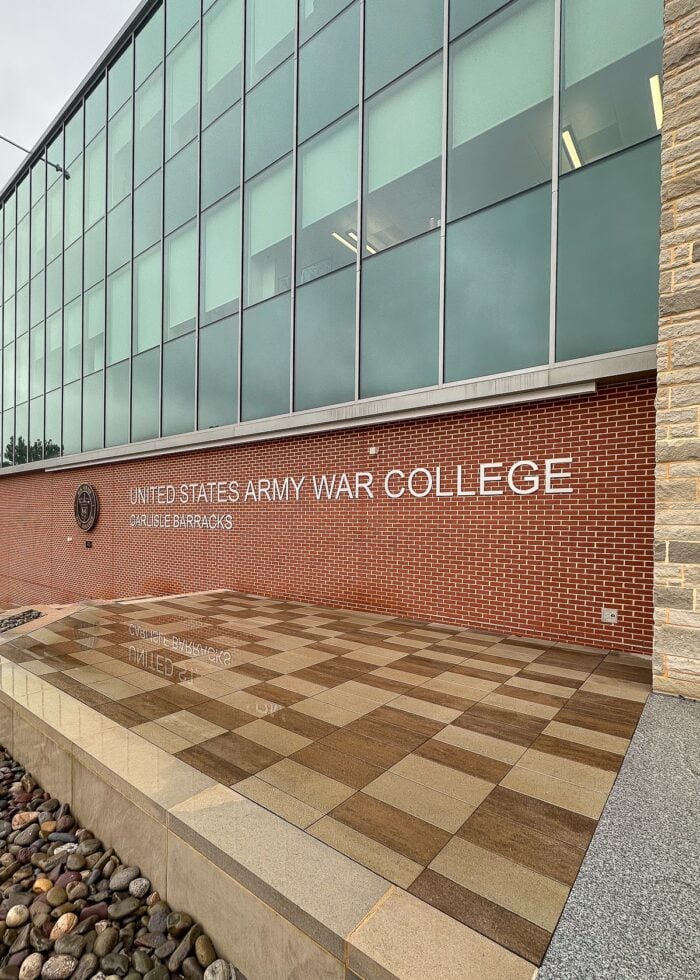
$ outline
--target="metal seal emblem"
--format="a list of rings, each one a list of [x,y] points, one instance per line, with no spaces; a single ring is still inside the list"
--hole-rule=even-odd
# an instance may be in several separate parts
[[[75,494],[74,503],[74,511],[76,522],[82,531],[87,532],[93,529],[99,517],[100,508],[98,495],[94,487],[90,484],[81,484]]]

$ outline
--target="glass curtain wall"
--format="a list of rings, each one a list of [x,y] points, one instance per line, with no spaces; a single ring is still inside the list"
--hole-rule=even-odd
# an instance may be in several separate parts
[[[508,373],[650,345],[656,336],[661,102],[662,0],[345,0],[166,0],[149,8],[0,202],[0,341],[2,347],[0,441],[4,466]]]

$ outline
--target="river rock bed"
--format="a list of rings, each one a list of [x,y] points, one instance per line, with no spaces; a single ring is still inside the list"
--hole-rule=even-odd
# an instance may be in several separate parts
[[[25,611],[2,618],[0,618],[0,634],[37,619],[44,615],[40,612],[35,610],[25,610]]]
[[[0,980],[122,980],[170,980],[245,980],[230,963],[218,957],[210,939],[189,915],[173,911],[153,888],[139,867],[124,865],[116,853],[76,822],[69,807],[42,790],[31,775],[0,746]]]

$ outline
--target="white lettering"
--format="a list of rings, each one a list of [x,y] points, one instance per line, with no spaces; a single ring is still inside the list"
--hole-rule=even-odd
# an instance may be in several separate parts
[[[540,479],[538,473],[539,467],[534,461],[526,460],[522,460],[513,464],[509,469],[507,479],[509,488],[517,495],[528,495],[538,491],[540,484]],[[531,473],[522,477],[523,482],[527,483],[527,487],[519,486],[515,481],[516,475],[521,468],[529,469]]]
[[[560,458],[549,459],[545,461],[545,494],[573,493],[573,487],[561,487],[553,486],[552,481],[568,479],[572,475],[570,470],[565,470],[558,472],[554,472],[554,467],[561,465],[567,465],[573,462],[572,457]]]
[[[479,491],[480,495],[501,495],[504,493],[503,489],[486,489],[487,484],[500,482],[503,474],[489,475],[487,471],[502,468],[503,463],[487,463],[485,464],[480,464],[479,471]]]

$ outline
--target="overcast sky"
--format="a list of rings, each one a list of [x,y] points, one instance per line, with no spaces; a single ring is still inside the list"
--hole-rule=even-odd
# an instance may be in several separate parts
[[[29,148],[33,146],[139,3],[139,0],[0,0],[0,133]],[[0,141],[0,189],[23,161],[23,154]]]

